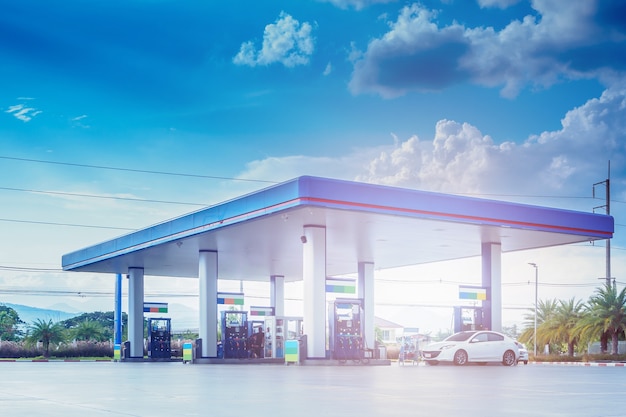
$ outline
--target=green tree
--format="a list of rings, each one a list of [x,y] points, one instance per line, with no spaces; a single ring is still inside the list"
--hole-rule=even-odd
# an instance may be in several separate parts
[[[556,299],[549,300],[538,300],[537,307],[537,346],[541,346],[546,343],[549,343],[550,339],[547,334],[542,334],[539,329],[543,323],[549,320],[557,312],[558,303]],[[523,322],[524,329],[519,337],[519,341],[523,343],[534,344],[534,331],[535,309],[531,308],[528,313],[524,315],[524,324]]]
[[[102,341],[107,339],[104,327],[98,322],[90,319],[86,319],[81,322],[71,329],[71,334],[74,339],[84,341]]]
[[[579,340],[579,336],[576,327],[582,316],[584,309],[584,303],[573,298],[567,301],[560,300],[554,312],[541,325],[538,329],[538,339],[543,340],[548,340],[550,344],[567,344],[568,356],[573,356],[575,347]]]
[[[46,321],[38,318],[29,328],[29,333],[27,337],[27,343],[34,344],[38,342],[42,342],[44,350],[44,356],[49,358],[49,348],[51,343],[57,344],[65,341],[66,337],[65,333],[66,329],[58,322],[54,323],[50,320]]]
[[[99,323],[103,329],[103,340],[108,340],[113,338],[114,332],[114,311],[102,312],[96,312],[84,313],[75,317],[68,319],[62,321],[62,325],[67,329],[75,328],[81,323],[87,320]],[[122,327],[123,333],[127,332],[128,317],[126,313],[122,313]]]
[[[505,334],[512,338],[517,339],[518,339],[520,333],[519,332],[518,326],[515,324],[511,325],[513,326],[503,326],[502,331]]]
[[[610,284],[605,284],[604,286],[596,289],[595,294],[590,297],[587,310],[577,326],[577,332],[583,339],[588,341],[606,338],[610,338],[611,342],[611,354],[618,355],[618,347],[619,335],[623,333],[626,329],[626,287],[618,292],[616,287]]]
[[[19,329],[19,325],[24,324],[24,323],[19,317],[18,313],[12,308],[4,305],[0,305],[0,340],[9,341],[14,341],[20,338],[22,332]]]

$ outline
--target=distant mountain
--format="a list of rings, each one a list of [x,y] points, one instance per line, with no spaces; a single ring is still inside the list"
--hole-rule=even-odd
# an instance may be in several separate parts
[[[63,312],[81,314],[86,312],[82,310],[74,307],[65,303],[56,303],[58,304],[51,305],[47,307],[48,309],[53,310],[59,310]]]
[[[51,320],[55,322],[64,320],[81,315],[85,311],[80,311],[66,304],[57,304],[50,308],[39,308],[19,304],[5,303],[0,304],[14,309],[18,314],[21,320],[30,325],[36,320],[40,319],[45,320]],[[169,303],[169,312],[164,314],[146,313],[144,315],[146,319],[153,317],[170,317],[172,320],[172,328],[176,330],[198,329],[199,316],[198,309],[191,308],[185,305],[176,303]]]
[[[15,310],[18,314],[21,320],[25,322],[28,326],[38,319],[45,320],[51,320],[54,322],[65,320],[82,314],[76,312],[72,313],[59,310],[38,308],[34,307],[17,304],[7,303],[0,303]]]

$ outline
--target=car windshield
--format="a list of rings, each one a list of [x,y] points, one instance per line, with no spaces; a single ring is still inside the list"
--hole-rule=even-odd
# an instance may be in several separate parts
[[[444,340],[446,341],[465,341],[475,334],[475,332],[462,332],[451,335]]]

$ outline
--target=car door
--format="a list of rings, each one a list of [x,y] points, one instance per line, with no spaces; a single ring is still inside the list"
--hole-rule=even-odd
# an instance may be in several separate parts
[[[506,347],[504,336],[497,333],[489,332],[487,333],[488,341],[486,344],[488,347],[488,354],[489,360],[498,361],[502,360],[503,355]]]
[[[490,350],[488,338],[488,334],[485,332],[480,332],[475,335],[470,339],[468,349],[468,355],[470,361],[480,361],[487,360],[490,354]]]

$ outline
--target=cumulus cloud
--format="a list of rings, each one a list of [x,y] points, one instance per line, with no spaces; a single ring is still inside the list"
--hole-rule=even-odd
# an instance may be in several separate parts
[[[622,177],[626,167],[626,82],[607,89],[602,95],[568,112],[561,121],[561,129],[532,136],[522,143],[498,141],[471,124],[448,120],[439,120],[432,138],[420,139],[416,135],[403,140],[396,137],[393,145],[358,150],[351,154],[339,157],[318,157],[296,156],[267,158],[250,163],[241,178],[260,178],[281,181],[302,175],[314,175],[448,193],[505,194],[537,194],[538,190],[550,195],[590,195],[592,182],[605,179],[607,160],[611,161],[613,172],[619,172]],[[613,193],[615,198],[626,199],[626,194]]]
[[[561,122],[562,128],[556,131],[545,132],[531,137],[521,145],[510,142],[497,143],[490,137],[471,125],[448,120],[438,121],[433,141],[420,141],[416,136],[398,144],[391,150],[386,150],[370,161],[366,172],[357,176],[360,181],[447,192],[490,193],[508,193],[535,192],[539,189],[558,194],[568,190],[586,189],[590,187],[590,178],[603,179],[606,172],[606,163],[610,159],[614,169],[623,172],[626,168],[626,83],[608,88],[600,98],[590,100],[583,105],[568,112]]]
[[[373,40],[354,62],[354,68],[349,87],[354,94],[375,93],[385,97],[394,97],[413,91],[425,91],[442,89],[455,84],[467,81],[490,87],[500,86],[502,96],[514,97],[527,85],[547,87],[563,79],[574,79],[595,77],[605,80],[626,69],[626,24],[615,17],[626,13],[626,5],[600,0],[573,2],[566,0],[533,0],[532,5],[537,14],[513,21],[499,32],[490,27],[468,28],[456,23],[440,27],[436,22],[436,13],[416,4],[404,7],[395,22],[389,22],[390,30],[381,37]],[[514,2],[503,0],[481,0],[480,5],[506,7]]]
[[[32,107],[27,107],[23,104],[18,104],[9,107],[5,112],[12,115],[16,118],[24,122],[28,122],[38,115],[42,113],[42,111]]]
[[[245,65],[253,67],[259,65],[265,66],[275,63],[281,63],[287,67],[293,67],[308,64],[311,56],[314,51],[314,38],[312,34],[313,28],[311,24],[307,22],[301,23],[288,14],[282,11],[275,23],[267,25],[264,30],[262,46],[259,50],[251,40],[243,43],[233,61],[236,65]]]
[[[347,9],[351,7],[357,10],[361,10],[362,9],[370,6],[374,4],[389,3],[395,2],[398,0],[318,0],[318,1],[331,3],[336,6],[343,9]]]
[[[457,63],[469,48],[463,27],[456,24],[441,29],[432,21],[435,13],[415,4],[403,8],[396,22],[390,24],[391,30],[381,38],[371,41],[366,52],[360,56],[353,50],[351,57],[359,57],[354,64],[354,71],[349,85],[352,93],[375,92],[384,97],[392,97],[404,94],[411,90],[427,90],[438,89],[467,79],[469,75],[460,70]]]

